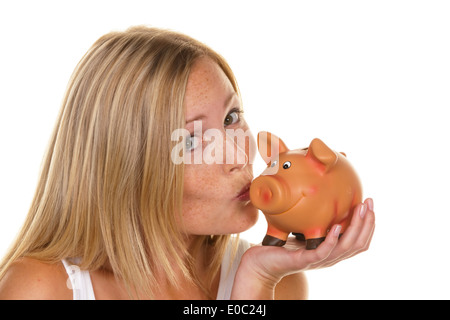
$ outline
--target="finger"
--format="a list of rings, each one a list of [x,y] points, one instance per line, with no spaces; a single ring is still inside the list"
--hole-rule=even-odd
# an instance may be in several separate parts
[[[327,235],[325,239],[316,249],[312,250],[307,250],[303,251],[303,258],[310,267],[313,267],[317,265],[321,264],[328,258],[335,248],[338,242],[339,234],[341,229],[341,225],[335,225]]]
[[[375,215],[373,211],[372,210],[368,210],[364,218],[364,222],[358,239],[354,245],[358,248],[363,248],[361,249],[367,248],[370,243],[375,227]]]
[[[374,203],[372,198],[368,198],[363,202],[368,206],[368,210],[372,211],[373,213],[374,211]]]
[[[365,219],[364,220],[364,224],[359,237],[355,244],[353,251],[354,251],[351,256],[353,256],[362,252],[367,251],[369,247],[372,240],[375,228],[375,216],[374,212],[369,210],[366,215]]]
[[[364,202],[364,204],[360,204],[355,208],[350,225],[349,226],[341,238],[338,245],[340,255],[344,255],[348,252],[351,251],[355,243],[359,237],[361,231],[363,227],[363,220],[367,212],[367,206]]]
[[[355,251],[355,245],[360,237],[361,232],[364,224],[364,219],[367,212],[367,206],[366,202],[361,204],[358,204],[355,208],[350,225],[349,226],[339,241],[336,248],[333,253],[329,258],[327,262],[329,265],[333,265],[342,260],[344,260],[354,255]],[[362,239],[359,241],[363,241]]]
[[[352,232],[350,226],[340,240],[337,247],[329,258],[325,266],[323,267],[329,267],[343,260],[347,259],[367,250],[369,247],[374,233],[375,225],[375,213],[370,209],[373,209],[373,200],[369,198],[364,203],[367,207],[367,211],[362,219],[362,223],[360,228],[359,233],[353,233],[356,229],[355,227]],[[352,222],[353,227],[358,224],[353,221]],[[357,217],[356,213],[353,218],[354,219],[358,218]],[[344,244],[344,240],[348,242]],[[361,211],[359,215],[361,218]]]

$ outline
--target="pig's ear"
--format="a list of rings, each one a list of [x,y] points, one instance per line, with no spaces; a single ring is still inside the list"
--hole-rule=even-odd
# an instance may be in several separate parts
[[[258,145],[258,149],[260,154],[263,159],[267,164],[273,160],[271,159],[278,158],[278,154],[285,152],[289,150],[282,140],[275,135],[268,132],[263,131],[258,133],[258,137],[257,139]]]
[[[337,154],[332,150],[324,143],[319,139],[315,138],[310,144],[307,155],[324,166],[325,171],[327,171],[334,166],[338,158]]]

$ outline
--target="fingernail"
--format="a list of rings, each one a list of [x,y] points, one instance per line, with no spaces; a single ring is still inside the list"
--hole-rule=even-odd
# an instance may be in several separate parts
[[[364,218],[365,215],[367,210],[367,206],[364,204],[362,204],[360,210],[360,217],[363,218]]]
[[[369,210],[373,211],[374,207],[373,199],[369,198],[368,200],[367,198],[367,205]]]
[[[340,225],[338,225],[335,227],[334,234],[337,238],[338,237],[342,228],[342,226]]]

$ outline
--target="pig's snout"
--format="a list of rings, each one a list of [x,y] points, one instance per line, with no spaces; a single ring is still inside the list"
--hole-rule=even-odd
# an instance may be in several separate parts
[[[273,176],[260,176],[253,181],[250,188],[250,198],[253,205],[263,211],[267,214],[276,214],[281,213],[287,210],[289,205],[289,201],[285,201],[290,198],[289,192],[289,188],[286,186],[285,182],[280,179]]]

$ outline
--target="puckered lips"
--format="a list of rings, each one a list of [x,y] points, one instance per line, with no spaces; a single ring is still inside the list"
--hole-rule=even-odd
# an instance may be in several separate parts
[[[242,201],[249,201],[250,199],[250,193],[249,193],[251,182],[250,182],[245,185],[244,186],[239,192],[236,197],[237,200]]]

